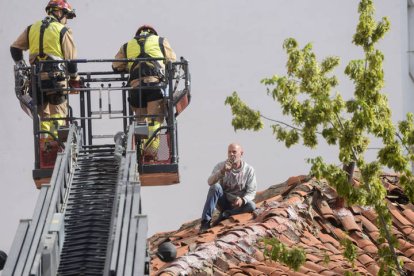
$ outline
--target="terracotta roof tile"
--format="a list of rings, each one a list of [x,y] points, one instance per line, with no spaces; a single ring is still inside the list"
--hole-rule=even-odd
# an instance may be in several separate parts
[[[309,261],[314,262],[312,263],[317,263],[321,261],[321,257],[319,256],[318,256],[311,254],[307,253],[306,255],[306,259]]]
[[[285,202],[287,206],[288,205],[294,205],[302,202],[303,200],[303,198],[301,196],[293,195],[291,197],[287,198]]]
[[[373,264],[367,265],[366,269],[368,273],[369,273],[373,275],[378,275],[379,269],[378,265],[375,263]]]
[[[352,241],[353,242],[355,242],[354,238],[346,233],[346,232],[339,228],[335,228],[335,226],[332,230],[332,232],[337,240],[348,239]],[[352,233],[354,233],[353,231]]]
[[[360,219],[363,226],[363,228],[365,228],[367,232],[377,232],[379,231],[377,227],[367,218],[364,216],[359,216],[359,220]]]
[[[265,261],[266,257],[265,257],[263,252],[260,250],[256,250],[252,256],[255,259],[259,262],[261,262]]]
[[[297,276],[305,276],[308,275],[300,271],[294,271],[286,267],[282,266],[281,265],[281,269],[285,272],[283,273],[286,273],[281,275]]]
[[[170,272],[162,272],[158,275],[161,276],[173,276],[174,274]]]
[[[346,271],[353,271],[353,270],[351,266],[346,266],[342,267],[338,266],[339,267],[335,267],[332,271],[336,272],[339,275],[344,275]]]
[[[362,263],[364,266],[368,265],[372,265],[370,264],[375,263],[375,260],[368,255],[366,254],[362,254],[358,256],[358,261]]]
[[[216,270],[228,271],[230,266],[229,267],[229,262],[228,264],[227,260],[226,260],[221,257],[216,257],[218,258],[214,261],[214,265],[218,268],[220,268]]]
[[[316,206],[320,212],[323,218],[324,217],[326,219],[331,219],[336,220],[336,217],[335,217],[333,212],[326,200],[318,200],[316,204]]]
[[[331,276],[332,275],[336,275],[338,274],[333,271],[327,270],[325,271],[320,272],[321,275],[326,275]]]
[[[409,249],[414,247],[414,245],[410,243],[410,241],[405,240],[407,239],[399,238],[398,241],[399,247],[399,251],[400,249],[403,253],[404,252]]]
[[[284,225],[285,224],[280,224],[280,223],[273,219],[268,219],[270,220],[266,220],[266,222],[259,224],[266,228],[266,229],[275,231],[280,234],[286,230],[287,230],[288,226]]]
[[[378,254],[378,245],[376,245],[373,241],[369,240],[358,240],[356,246],[361,249],[366,253],[368,253],[373,256]],[[358,246],[361,244],[363,246]]]
[[[330,251],[331,255],[332,253],[335,254],[339,254],[342,252],[337,249],[339,248],[330,243],[326,243],[324,246],[326,250]]]
[[[379,231],[375,231],[377,232],[371,232],[367,233],[371,239],[372,241],[376,241],[380,238],[380,234]]]
[[[194,228],[187,228],[189,229],[185,229],[181,231],[176,232],[173,237],[170,237],[170,241],[172,239],[178,239],[194,234],[193,232],[196,231]]]
[[[371,242],[367,240],[363,240],[366,242],[361,244],[363,245],[359,247],[362,248],[361,249],[368,253],[372,254],[376,254],[378,253],[378,249],[377,246],[376,246]],[[359,246],[359,242],[358,245]]]
[[[318,236],[322,242],[323,244],[328,243],[329,243],[335,246],[335,248],[338,248],[340,245],[338,241],[333,237],[327,234],[321,233],[319,233]]]
[[[258,276],[266,275],[265,273],[261,271],[256,268],[256,265],[251,265],[245,264],[247,265],[241,265],[241,267],[246,274],[247,272],[247,275]],[[244,275],[246,275],[245,273]]]
[[[273,272],[274,274],[277,270],[276,268],[267,266],[265,264],[261,263],[256,265],[256,269],[262,272],[266,275],[272,275]]]
[[[180,257],[186,254],[189,250],[188,246],[181,246],[183,247],[179,247],[177,250],[177,257]]]
[[[224,276],[229,275],[227,273],[223,272],[219,271],[221,270],[215,269],[214,270],[214,276]]]
[[[338,211],[337,216],[340,221],[345,229],[345,230],[350,231],[361,231],[360,228],[355,221],[355,219],[353,215],[350,211],[346,209],[341,209],[343,210]],[[341,212],[341,211],[344,212],[345,210],[346,214],[342,213]]]
[[[213,234],[211,229],[209,232],[208,230],[208,232],[201,235],[200,236],[196,241],[196,242],[201,243],[207,243],[212,242],[214,241],[216,237],[214,233]]]
[[[406,204],[400,205],[404,210],[408,210],[406,209],[413,211],[414,211],[414,205],[412,203],[408,203]]]
[[[277,237],[278,240],[284,244],[289,246],[293,246],[297,243],[294,241],[293,241],[286,236],[285,235],[281,235]]]
[[[365,208],[362,210],[362,214],[371,222],[374,223],[377,217],[377,215],[374,210],[375,209],[371,208],[367,207],[369,208]]]
[[[287,212],[283,209],[285,208],[263,208],[263,212],[257,216],[256,221],[266,221],[266,219],[271,218],[275,218],[273,217],[280,216],[287,217]]]
[[[307,261],[302,265],[312,271],[314,271],[318,273],[322,273],[321,272],[329,270],[326,266],[324,266],[314,263],[310,261]]]
[[[393,219],[397,220],[395,222],[402,226],[408,225],[412,227],[412,223],[408,220],[407,219],[404,215],[404,213],[399,210],[396,206],[392,204],[388,204],[389,209],[393,216]]]
[[[241,214],[233,216],[234,221],[237,222],[242,223],[240,222],[245,222],[250,221],[254,218],[252,214],[251,213],[247,213],[245,214]]]
[[[303,176],[290,178],[281,185],[276,185],[258,194],[256,198],[257,208],[253,214],[243,214],[234,216],[224,221],[204,234],[198,235],[199,220],[186,223],[178,231],[157,234],[150,238],[151,275],[215,275],[219,276],[230,275],[342,275],[346,272],[357,272],[363,275],[375,275],[380,271],[377,263],[379,231],[374,224],[377,215],[371,207],[354,206],[337,210],[329,204],[334,204],[337,196],[336,192],[323,181],[319,181]],[[414,274],[414,205],[407,202],[398,184],[398,177],[389,174],[382,177],[384,185],[388,190],[388,197],[393,223],[392,232],[397,236],[399,245],[397,252],[404,263],[404,268],[410,274]],[[287,246],[303,248],[306,253],[306,263],[296,272],[281,263],[267,260],[262,251],[264,237],[274,237]],[[177,259],[170,263],[163,263],[155,254],[157,246],[168,238],[177,248]],[[345,238],[350,239],[358,248],[358,255],[354,267],[343,257],[343,249],[339,241]]]
[[[409,249],[404,252],[404,255],[409,258],[412,259],[414,259],[414,249],[413,247]]]
[[[341,254],[335,254],[337,255],[333,255],[329,256],[330,260],[333,261],[343,261],[344,259],[343,255]]]
[[[305,231],[301,234],[303,234],[303,238],[302,236],[301,240],[304,239],[305,239],[310,242],[304,242],[306,243],[315,244],[313,245],[319,244],[322,242],[316,238],[314,234],[313,234],[308,231]]]
[[[409,220],[411,224],[414,224],[414,211],[410,209],[406,209],[403,211],[402,212],[406,219]]]
[[[409,262],[411,261],[405,259],[404,262],[404,268],[409,271],[414,271],[414,263],[413,261]]]
[[[363,209],[359,206],[350,206],[349,209],[355,214],[359,214],[357,215],[361,214],[362,210]]]

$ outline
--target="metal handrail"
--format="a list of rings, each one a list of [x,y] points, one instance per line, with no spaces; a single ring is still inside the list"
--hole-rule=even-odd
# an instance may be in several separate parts
[[[81,88],[76,89],[67,87],[60,89],[63,93],[68,93],[68,104],[76,103],[79,108],[75,109],[65,117],[59,118],[41,118],[38,116],[34,116],[33,125],[33,130],[35,150],[35,169],[40,169],[40,153],[39,142],[41,133],[39,130],[41,120],[46,121],[59,121],[63,120],[71,123],[78,122],[83,132],[83,140],[86,145],[92,145],[96,139],[110,137],[107,135],[96,135],[93,130],[97,120],[103,119],[104,115],[108,115],[110,119],[121,119],[123,132],[126,132],[129,124],[136,120],[128,103],[127,98],[128,92],[132,90],[144,88],[144,86],[139,85],[135,87],[130,86],[128,81],[128,74],[122,72],[100,71],[79,72],[78,74],[85,85]],[[146,89],[157,89],[161,88],[165,94],[164,100],[167,107],[166,114],[167,123],[171,137],[170,142],[171,162],[178,163],[178,149],[175,114],[174,107],[184,95],[190,95],[190,77],[188,67],[188,61],[181,57],[180,61],[166,63],[165,74],[166,81],[155,87],[149,86],[145,86]],[[66,63],[70,62],[81,63],[104,62],[131,62],[140,61],[163,60],[163,59],[142,58],[138,59],[98,59],[60,60],[56,61],[50,60],[40,61],[31,67],[31,71],[36,73],[32,74],[32,86],[34,106],[34,114],[38,114],[37,93],[45,93],[56,90],[52,88],[47,89],[42,87],[37,91],[36,83],[42,84],[40,74],[36,69],[44,63]],[[112,103],[120,103],[116,100],[112,102],[111,95],[122,97],[121,102],[122,108],[118,108],[112,109]],[[102,109],[102,93],[108,93],[108,109]],[[99,103],[99,110],[94,112],[92,107]],[[149,118],[157,116],[155,115],[147,115],[145,116]],[[97,93],[99,94],[99,98],[93,97]],[[78,105],[75,99],[79,99]],[[91,102],[96,100],[100,102]],[[43,101],[42,97],[38,98]],[[111,112],[116,109],[116,112]]]
[[[16,237],[13,243],[12,251],[7,261],[2,275],[42,275],[31,273],[37,271],[41,271],[41,256],[47,242],[46,239],[52,235],[56,235],[58,243],[56,249],[60,250],[63,243],[64,236],[63,232],[51,234],[49,226],[56,224],[53,221],[55,213],[64,213],[64,206],[62,205],[69,189],[74,170],[74,166],[73,157],[77,155],[77,152],[81,143],[81,136],[76,126],[73,125],[70,127],[67,145],[64,152],[59,154],[51,180],[49,184],[44,184],[41,189],[43,192],[39,197],[33,219],[27,227],[19,227],[25,230]],[[25,237],[23,243],[18,241]],[[21,221],[22,226],[27,221]],[[20,252],[18,255],[12,252]]]

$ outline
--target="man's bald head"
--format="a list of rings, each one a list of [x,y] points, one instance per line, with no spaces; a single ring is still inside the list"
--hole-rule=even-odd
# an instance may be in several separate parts
[[[241,164],[241,159],[243,155],[243,149],[241,145],[237,143],[230,143],[228,147],[228,158],[234,160],[234,164],[236,168],[239,168]]]

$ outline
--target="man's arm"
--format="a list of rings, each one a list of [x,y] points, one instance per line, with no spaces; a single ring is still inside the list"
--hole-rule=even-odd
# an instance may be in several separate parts
[[[29,46],[27,30],[27,27],[19,36],[16,40],[10,47],[11,56],[16,63],[22,60],[23,60],[23,51],[28,50]]]
[[[125,62],[120,62],[116,61],[112,63],[112,69],[116,72],[127,72],[127,63]],[[115,59],[126,59],[126,54],[124,49],[125,47],[125,43],[119,50],[115,57]]]
[[[163,44],[165,51],[165,57],[167,61],[172,61],[172,62],[176,61],[176,55],[169,43],[167,39],[168,38],[164,38]]]
[[[251,166],[250,171],[250,172],[246,182],[245,194],[242,199],[243,199],[243,204],[246,204],[247,201],[251,201],[255,198],[257,187],[255,172],[253,168]]]
[[[63,54],[64,59],[68,60],[69,59],[76,59],[77,57],[77,51],[73,38],[72,30],[68,28],[62,39],[62,48]],[[68,70],[69,74],[73,77],[76,77],[77,69],[77,63],[73,63],[71,62],[69,63],[68,64]]]
[[[224,162],[219,162],[214,168],[212,173],[211,174],[208,179],[208,185],[210,186],[220,181],[223,177],[225,172],[224,169]]]
[[[11,45],[10,50],[12,58],[15,62],[16,63],[22,60],[23,60],[23,51],[20,49],[16,48],[12,46]]]

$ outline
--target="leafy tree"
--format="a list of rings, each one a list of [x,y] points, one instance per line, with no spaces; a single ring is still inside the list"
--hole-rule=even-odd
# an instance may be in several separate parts
[[[276,121],[271,127],[278,141],[283,141],[288,148],[302,141],[303,145],[312,148],[317,146],[320,134],[329,145],[337,145],[339,149],[338,159],[345,165],[341,169],[335,165],[325,163],[322,156],[307,160],[311,165],[311,174],[318,178],[325,178],[349,205],[356,204],[374,207],[378,215],[377,225],[380,230],[380,244],[387,240],[389,247],[381,248],[380,253],[382,261],[381,274],[388,275],[397,273],[404,274],[395,252],[396,240],[391,233],[391,219],[385,198],[386,191],[379,177],[381,170],[385,166],[401,174],[400,182],[410,201],[414,203],[414,178],[410,168],[410,161],[414,161],[414,155],[410,150],[414,144],[414,115],[408,114],[406,120],[398,124],[399,134],[392,120],[387,98],[381,91],[384,85],[383,53],[374,47],[391,27],[387,17],[378,22],[374,18],[374,9],[373,0],[361,0],[358,9],[360,15],[353,41],[355,45],[362,47],[365,58],[350,61],[345,70],[345,74],[353,81],[355,87],[353,98],[345,101],[340,94],[331,92],[338,84],[338,78],[331,73],[340,61],[338,57],[327,57],[319,63],[310,43],[301,49],[294,38],[286,39],[283,46],[288,56],[286,76],[274,76],[263,79],[262,83],[268,86],[267,93],[280,104],[283,114],[291,116],[292,124]],[[232,124],[235,129],[247,129],[257,131],[263,128],[261,112],[250,109],[239,97],[235,91],[225,101],[231,108],[233,115]],[[372,162],[365,161],[365,154],[372,138],[383,141],[376,160]],[[355,164],[361,173],[360,185],[355,185],[352,178]]]

